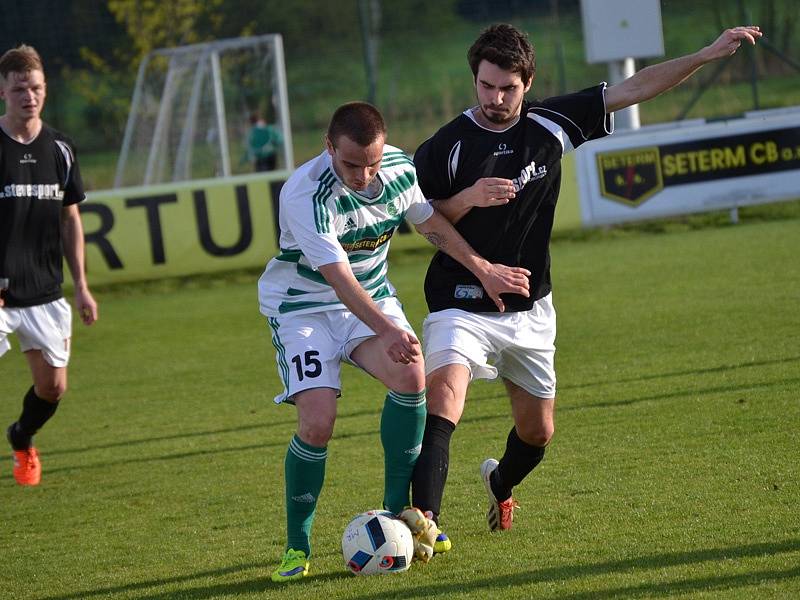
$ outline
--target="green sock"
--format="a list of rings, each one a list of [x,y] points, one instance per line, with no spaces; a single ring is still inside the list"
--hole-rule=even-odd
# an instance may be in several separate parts
[[[303,550],[308,558],[311,553],[310,536],[318,498],[323,485],[327,452],[327,448],[318,448],[305,443],[295,434],[288,447],[285,464],[287,523],[287,549]]]
[[[400,513],[409,503],[409,489],[413,469],[420,452],[426,417],[426,407],[425,390],[418,393],[402,393],[389,391],[385,400],[381,421],[381,439],[384,451],[385,476],[384,507],[394,513]]]

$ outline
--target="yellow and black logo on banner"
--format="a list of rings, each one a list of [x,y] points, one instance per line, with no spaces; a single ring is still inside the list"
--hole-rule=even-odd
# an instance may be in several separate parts
[[[800,169],[800,127],[785,128],[715,138],[692,140],[677,143],[600,153],[596,154],[601,196],[635,208],[666,187],[739,177],[765,174]]]
[[[663,181],[659,149],[658,147],[648,147],[605,153],[598,153],[597,158],[601,191],[602,195],[613,200],[619,201],[631,206],[637,206],[663,188]]]

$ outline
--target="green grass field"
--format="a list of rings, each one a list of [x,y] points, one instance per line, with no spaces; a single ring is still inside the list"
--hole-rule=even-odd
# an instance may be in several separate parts
[[[800,386],[800,221],[796,213],[780,220],[746,220],[735,226],[619,230],[556,240],[552,247],[559,326],[557,433],[543,464],[515,493],[521,505],[513,531],[489,535],[484,521],[485,499],[477,468],[486,455],[500,455],[511,422],[501,385],[481,382],[472,387],[464,419],[454,435],[443,525],[455,544],[451,553],[397,575],[356,579],[345,571],[338,547],[341,533],[350,516],[381,504],[382,460],[377,431],[383,388],[349,367],[316,523],[311,577],[284,588],[268,580],[284,542],[283,457],[295,423],[294,409],[270,402],[278,387],[272,348],[256,302],[255,273],[98,290],[102,319],[90,329],[76,323],[70,390],[54,420],[36,437],[44,463],[43,485],[28,490],[14,485],[8,458],[0,475],[2,571],[0,598],[32,600],[113,599],[324,598],[328,600],[382,598],[795,598],[800,596],[800,408],[797,391]],[[425,312],[420,289],[426,253],[395,253],[390,274],[416,328]],[[16,346],[0,363],[0,424],[16,418],[30,376]]]

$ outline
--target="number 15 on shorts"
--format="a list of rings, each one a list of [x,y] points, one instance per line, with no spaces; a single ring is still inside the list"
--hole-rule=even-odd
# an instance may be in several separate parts
[[[318,358],[319,352],[315,350],[308,350],[303,355],[297,354],[290,359],[296,370],[298,381],[302,382],[306,377],[311,378],[315,378],[320,376],[322,372],[322,365]]]

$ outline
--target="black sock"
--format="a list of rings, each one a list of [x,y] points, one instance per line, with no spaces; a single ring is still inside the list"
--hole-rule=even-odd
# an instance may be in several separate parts
[[[14,450],[24,450],[32,446],[32,436],[55,414],[59,402],[50,402],[37,396],[32,385],[24,398],[22,412],[17,422],[12,425],[8,431],[9,440]]]
[[[449,420],[436,415],[427,414],[426,423],[422,445],[422,449],[415,466],[412,478],[412,504],[423,511],[432,511],[434,520],[438,524],[441,502],[449,468],[449,443],[456,426]]]
[[[519,438],[516,430],[513,426],[509,433],[505,452],[499,463],[498,468],[491,474],[490,483],[493,492],[498,501],[507,500],[512,494],[512,488],[521,482],[541,461],[544,455],[546,447],[535,446],[528,444]]]

